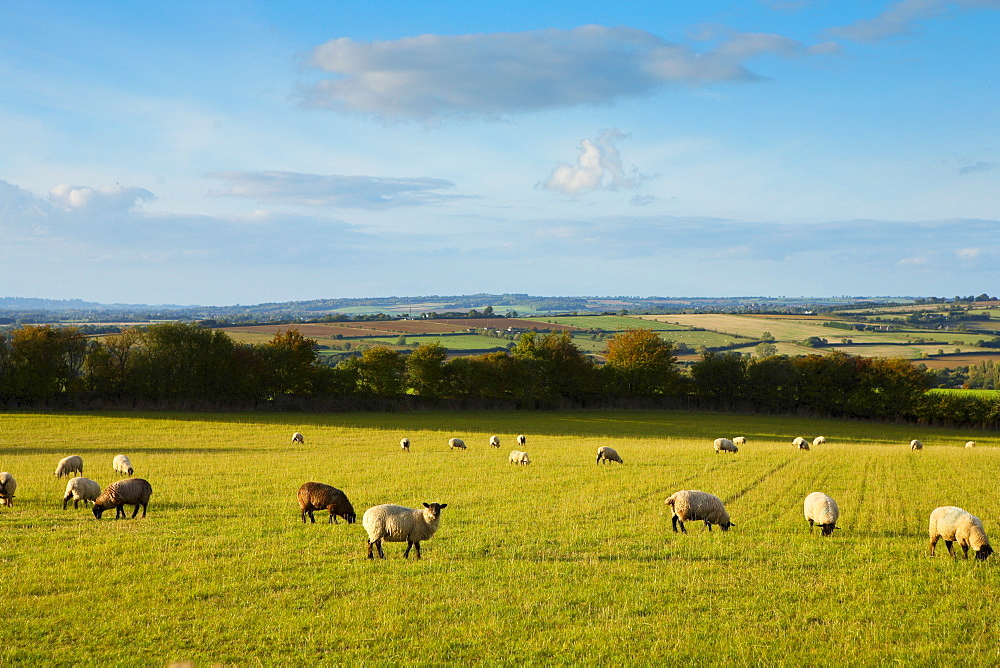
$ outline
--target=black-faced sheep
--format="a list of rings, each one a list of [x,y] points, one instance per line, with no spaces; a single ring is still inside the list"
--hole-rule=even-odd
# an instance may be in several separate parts
[[[990,545],[981,520],[960,508],[953,506],[937,507],[931,514],[929,522],[930,556],[935,556],[935,546],[939,539],[943,538],[950,555],[955,558],[953,543],[958,541],[963,550],[964,558],[968,558],[968,549],[973,548],[976,560],[985,560],[993,553],[993,549]]]
[[[101,487],[97,482],[91,479],[82,477],[76,477],[69,480],[65,492],[63,502],[63,510],[66,510],[68,502],[72,497],[74,504],[74,508],[78,508],[78,503],[82,500],[86,506],[91,502],[95,501],[101,495]]]
[[[416,558],[421,558],[420,542],[431,538],[438,528],[442,510],[449,504],[424,503],[422,509],[412,509],[396,505],[385,504],[370,508],[364,513],[362,523],[368,534],[367,555],[369,559],[373,558],[373,546],[376,547],[380,558],[385,558],[381,544],[383,540],[390,542],[407,542],[407,547],[404,553],[404,558],[408,558],[411,547],[416,547]]]
[[[675,493],[666,499],[665,503],[673,508],[672,525],[674,532],[678,532],[678,523],[681,532],[687,533],[684,525],[684,521],[703,521],[710,532],[713,524],[717,524],[724,531],[735,525],[730,520],[730,516],[721,499],[714,495],[696,490],[682,490]]]
[[[300,432],[294,432],[292,438],[292,443],[299,444],[304,444],[304,435]]]
[[[133,467],[129,459],[126,455],[120,454],[113,458],[113,470],[123,476],[132,476],[134,472]]]
[[[606,462],[616,462],[620,464],[624,463],[618,452],[614,449],[608,446],[602,446],[598,448],[596,463],[599,464]]]
[[[915,439],[910,442],[911,451],[919,450],[923,450],[923,444],[918,440]]]
[[[410,452],[410,440],[404,437],[400,441],[400,445],[401,451],[406,452]]]
[[[489,438],[489,445],[494,448],[500,448],[501,444],[499,436],[494,435]]]
[[[813,439],[812,444],[814,446],[825,444],[826,440],[825,436],[818,436]]]
[[[519,434],[516,439],[519,446],[525,446],[526,444],[526,436],[523,434]]]
[[[746,444],[746,437],[742,436],[738,436],[731,439],[734,444],[738,446],[741,446]]]
[[[450,438],[448,444],[450,449],[458,449],[465,450],[466,446],[463,440],[459,438]]]
[[[815,523],[821,527],[823,536],[830,536],[837,527],[836,523],[839,518],[839,509],[835,500],[821,492],[813,492],[805,498],[803,507],[805,519],[809,522],[811,533]]]
[[[13,475],[8,472],[2,472],[0,475],[0,500],[6,507],[12,507],[17,485],[16,481]]]
[[[302,520],[305,524],[307,513],[310,520],[315,523],[313,512],[325,509],[329,511],[328,523],[339,523],[335,517],[339,516],[346,520],[349,525],[356,522],[355,510],[344,492],[332,486],[316,482],[307,482],[300,487],[297,494],[298,503],[300,507]]]
[[[523,465],[527,465],[531,463],[529,456],[527,452],[517,450],[513,450],[509,455],[509,463]]]
[[[717,455],[721,452],[730,452],[734,453],[738,452],[738,448],[735,442],[732,440],[724,438],[717,438],[714,442],[714,449]]]
[[[808,440],[800,436],[793,439],[792,444],[796,446],[798,449],[807,451],[811,449],[810,448]]]
[[[128,478],[111,483],[104,490],[94,501],[93,512],[96,518],[100,519],[104,511],[113,507],[116,508],[116,518],[126,518],[124,508],[125,504],[134,506],[133,520],[142,506],[142,518],[146,517],[148,503],[152,492],[152,488],[149,482],[141,478]]]
[[[73,455],[60,460],[54,473],[59,478],[66,476],[71,476],[75,473],[79,475],[83,475],[83,459],[79,456]]]

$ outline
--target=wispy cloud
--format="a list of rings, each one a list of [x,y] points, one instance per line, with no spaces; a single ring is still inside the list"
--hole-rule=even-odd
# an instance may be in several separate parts
[[[998,166],[998,163],[992,162],[978,161],[980,162],[971,163],[963,166],[958,169],[958,173],[962,175],[966,175],[975,173],[988,172],[995,170]]]
[[[848,25],[832,28],[827,32],[835,37],[856,41],[876,41],[889,37],[908,34],[912,32],[916,23],[922,20],[941,15],[953,10],[1000,9],[1000,0],[901,0],[889,6],[884,12],[873,18],[860,20]]]
[[[573,195],[600,190],[617,190],[635,187],[648,177],[642,174],[634,166],[626,173],[616,144],[630,136],[617,129],[610,129],[602,132],[596,140],[585,139],[580,142],[580,153],[575,163],[561,165],[555,168],[542,187],[569,195]]]
[[[809,48],[794,40],[776,35],[750,35],[737,33],[712,49],[698,53],[688,46],[669,43],[648,32],[634,28],[591,25],[568,30],[551,29],[525,32],[457,35],[425,35],[389,41],[363,42],[344,37],[328,41],[313,51],[308,64],[330,74],[304,91],[305,103],[338,111],[367,114],[386,120],[438,120],[450,117],[501,117],[510,113],[577,106],[608,104],[620,98],[646,95],[665,85],[678,84],[698,86],[721,81],[747,81],[760,78],[742,64],[744,59],[765,53],[787,56],[809,55]]]
[[[424,177],[410,178],[395,178],[364,176],[324,175],[277,171],[251,172],[226,171],[211,173],[210,177],[228,181],[225,187],[212,191],[212,195],[249,198],[257,201],[315,207],[357,208],[375,210],[397,207],[436,204],[459,196],[441,194],[435,191],[452,188],[455,184],[448,180]]]

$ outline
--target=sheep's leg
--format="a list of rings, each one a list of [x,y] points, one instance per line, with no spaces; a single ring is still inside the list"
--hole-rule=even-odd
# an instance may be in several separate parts
[[[809,530],[811,534],[813,531],[814,525],[814,521],[813,519],[809,519],[809,525],[810,529]]]
[[[963,552],[963,557],[964,559],[968,559],[968,554],[969,546],[966,544],[961,544],[961,545]]]
[[[704,523],[710,533],[712,530],[712,524],[711,522],[706,520]]]
[[[950,555],[954,558],[956,557],[953,547],[953,542],[955,541],[950,541],[946,540],[945,543],[946,546]]]
[[[940,537],[936,535],[930,539],[929,550],[929,556],[935,556],[935,551],[936,545]]]
[[[414,543],[407,539],[407,547],[405,551],[404,552],[404,558],[408,558],[410,551],[414,544]]]
[[[328,524],[339,524],[339,522],[336,517],[333,511],[330,511],[330,515],[328,520]]]
[[[384,559],[385,557],[382,546],[382,539],[378,539],[376,542],[376,546],[378,550],[379,556],[380,558]]]
[[[306,523],[306,516],[307,514],[305,510],[302,510],[300,514],[300,518],[301,517],[303,523]]]
[[[140,505],[143,505],[143,517],[145,517],[145,509],[144,504],[136,503],[134,507],[133,516],[132,514],[132,519],[135,519],[138,514],[140,507]]]
[[[116,519],[122,518],[126,518],[127,515],[124,509],[124,504],[116,505]]]
[[[143,510],[142,514],[142,518],[145,518],[146,516],[148,503],[143,503],[142,506],[142,510]]]
[[[373,553],[372,546],[373,544],[371,540],[367,541],[367,558],[369,559],[373,559]]]
[[[416,557],[418,560],[421,558],[421,554],[420,543],[419,541],[415,543],[414,544],[414,545],[416,549]]]
[[[312,509],[309,509],[311,510],[306,511],[312,523],[316,523],[315,522],[314,514]]]
[[[63,510],[66,510],[69,498],[71,498],[70,496],[66,496],[65,498],[64,496],[63,507],[62,505]],[[77,506],[75,501],[74,508],[78,507]]]

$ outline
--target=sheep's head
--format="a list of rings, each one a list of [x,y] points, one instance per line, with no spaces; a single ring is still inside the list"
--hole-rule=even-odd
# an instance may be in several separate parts
[[[728,531],[730,527],[732,527],[736,525],[728,521],[723,523],[719,524],[720,528],[724,531]]]
[[[976,553],[976,560],[986,560],[993,552],[993,548],[988,544],[981,547]]]
[[[822,536],[829,536],[833,534],[834,530],[839,528],[832,524],[821,525],[822,531]]]
[[[101,506],[94,502],[93,508],[93,512],[96,519],[101,519],[104,510]]]
[[[339,516],[346,520],[348,524],[352,524],[356,523],[356,514],[352,511],[350,512],[344,513]]]
[[[423,503],[425,510],[426,515],[428,510],[432,520],[437,520],[440,518],[441,512],[449,504],[441,504],[434,502],[436,503]]]

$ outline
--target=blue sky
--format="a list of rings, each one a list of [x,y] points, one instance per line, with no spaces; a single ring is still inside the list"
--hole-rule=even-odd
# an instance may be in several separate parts
[[[995,294],[1000,269],[1000,0],[786,0],[607,2],[70,2],[5,0],[0,9],[0,295],[137,303],[230,304],[336,297],[517,292],[547,295],[774,296]]]

